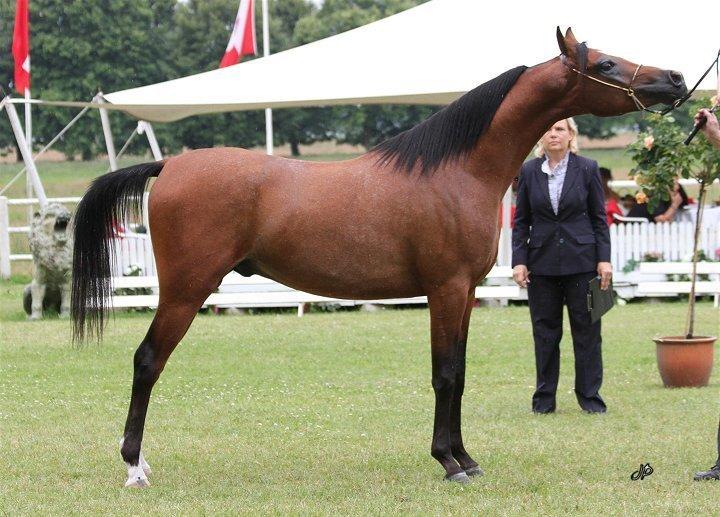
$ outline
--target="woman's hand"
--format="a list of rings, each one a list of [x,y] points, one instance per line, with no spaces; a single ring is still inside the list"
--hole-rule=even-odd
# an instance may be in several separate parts
[[[599,262],[597,266],[597,272],[601,279],[601,290],[607,290],[613,273],[612,266],[610,262]]]
[[[706,122],[702,130],[706,136],[716,147],[720,147],[720,125],[716,116],[707,109],[701,109],[695,116],[695,124],[698,125],[704,119]]]
[[[513,279],[519,287],[527,288],[528,284],[530,283],[529,278],[529,273],[526,265],[516,265],[513,269]]]

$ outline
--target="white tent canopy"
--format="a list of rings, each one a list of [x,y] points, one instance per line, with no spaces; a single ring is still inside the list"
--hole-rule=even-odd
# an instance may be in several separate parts
[[[690,88],[699,77],[720,47],[720,38],[714,28],[701,27],[702,13],[709,8],[693,0],[670,12],[662,9],[663,2],[650,8],[642,2],[607,0],[600,5],[583,2],[565,3],[554,11],[548,3],[524,0],[509,2],[488,2],[481,0],[432,0],[419,6],[359,28],[283,52],[230,67],[147,86],[106,94],[106,108],[122,110],[142,120],[168,122],[199,114],[267,108],[374,103],[414,103],[445,104],[508,69],[521,64],[530,66],[558,55],[554,28],[572,26],[578,39],[588,41],[589,46],[641,63],[682,71]],[[716,89],[716,76],[712,72],[700,87],[706,89]],[[53,102],[48,104],[84,107],[87,103]]]

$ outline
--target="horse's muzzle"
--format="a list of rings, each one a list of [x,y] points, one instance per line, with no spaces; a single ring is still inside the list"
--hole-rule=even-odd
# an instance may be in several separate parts
[[[673,104],[687,95],[688,91],[682,73],[672,70],[665,70],[656,81],[637,87],[635,92],[649,100],[651,104]]]

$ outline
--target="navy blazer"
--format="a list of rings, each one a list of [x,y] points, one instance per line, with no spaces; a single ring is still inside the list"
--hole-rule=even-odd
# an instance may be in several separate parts
[[[520,171],[512,240],[513,253],[511,266],[526,265],[532,274],[559,276],[595,271],[599,262],[610,262],[610,239],[605,210],[605,200],[597,162],[571,153],[559,201],[558,214],[554,213],[549,197],[548,176],[540,169],[545,158],[538,158],[525,162]]]

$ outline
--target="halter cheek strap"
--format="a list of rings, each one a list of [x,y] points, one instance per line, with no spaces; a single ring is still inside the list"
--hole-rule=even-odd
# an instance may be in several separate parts
[[[565,56],[561,56],[561,62],[571,70],[580,75],[603,85],[624,91],[634,102],[638,109],[652,113],[663,115],[680,106],[687,98],[678,99],[670,106],[664,110],[655,110],[647,108],[640,100],[637,96],[632,86],[640,71],[642,64],[637,65],[631,80],[627,87],[611,83],[592,76],[569,65],[566,61]]]

